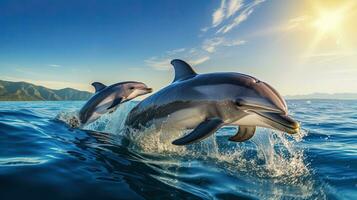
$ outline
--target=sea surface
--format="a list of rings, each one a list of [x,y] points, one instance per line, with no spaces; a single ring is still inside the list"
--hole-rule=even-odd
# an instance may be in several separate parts
[[[167,130],[138,132],[133,131],[129,136],[123,133],[123,123],[127,114],[137,102],[124,103],[115,113],[105,115],[99,120],[81,130],[71,128],[68,124],[84,102],[0,102],[0,200],[25,199],[207,199],[357,199],[357,101],[347,100],[290,100],[288,103],[290,114],[302,124],[303,130],[300,134],[293,136],[267,129],[259,128],[252,139],[243,143],[235,143],[228,141],[228,137],[236,133],[236,127],[225,127],[220,129],[217,134],[198,144],[183,147],[171,146],[171,141],[184,133]]]

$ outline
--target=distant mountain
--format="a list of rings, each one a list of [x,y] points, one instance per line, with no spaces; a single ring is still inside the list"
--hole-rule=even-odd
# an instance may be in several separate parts
[[[299,95],[289,95],[284,97],[287,99],[347,99],[345,100],[352,99],[357,99],[357,93],[336,93],[332,94],[324,93],[311,93],[313,94]]]
[[[4,81],[0,80],[0,101],[54,101],[77,100],[86,100],[90,98],[92,94],[89,92],[76,90],[71,88],[67,88],[56,90],[51,89],[41,86],[36,86],[36,85],[24,82],[16,82]]]

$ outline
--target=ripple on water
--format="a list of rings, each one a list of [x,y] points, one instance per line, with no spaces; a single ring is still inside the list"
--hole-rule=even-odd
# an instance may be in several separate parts
[[[0,166],[20,166],[31,165],[35,165],[42,164],[47,162],[47,160],[39,157],[13,157],[9,158],[0,158]]]

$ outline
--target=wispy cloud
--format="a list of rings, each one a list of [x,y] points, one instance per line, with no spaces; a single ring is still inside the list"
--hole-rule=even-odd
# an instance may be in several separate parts
[[[198,65],[203,63],[209,60],[210,58],[209,54],[203,50],[195,48],[191,48],[184,51],[175,52],[174,54],[168,55],[166,54],[160,57],[152,57],[146,60],[145,61],[146,64],[152,67],[157,70],[169,70],[170,68],[170,61],[174,58],[180,58],[185,60],[189,63],[193,65]]]
[[[212,53],[216,51],[216,47],[221,45],[224,41],[224,38],[220,37],[216,37],[214,38],[208,39],[203,42],[202,49],[203,49],[208,52],[211,53]]]
[[[244,21],[252,14],[254,10],[260,3],[264,2],[264,0],[255,0],[245,5],[244,6],[242,2],[234,3],[231,2],[230,5],[232,4],[231,12],[228,8],[226,15],[227,17],[225,21],[227,21],[226,23],[222,23],[222,26],[218,29],[216,33],[224,34],[230,31],[234,28],[241,24]],[[213,28],[215,27],[217,26],[213,26]]]
[[[224,20],[226,7],[225,2],[226,4],[225,0],[222,0],[221,3],[220,7],[213,13],[212,18],[212,26],[215,27],[217,26]]]
[[[228,36],[227,33],[244,21],[246,20],[253,11],[263,0],[248,1],[246,2],[242,0],[221,0],[219,7],[213,11],[211,25],[201,29],[201,31],[205,34],[201,43],[201,44],[195,47],[174,49],[166,52],[162,55],[149,58],[145,60],[145,63],[157,70],[166,70],[170,69],[170,60],[174,58],[179,58],[184,59],[192,65],[198,65],[206,62],[220,49],[242,45],[247,41],[235,36]]]
[[[241,0],[231,0],[225,1],[227,0],[222,0],[219,8],[218,8],[213,12],[212,17],[212,26],[211,28],[217,27],[219,25],[225,20],[236,14],[236,12],[240,10],[240,9],[243,5],[243,1]]]
[[[287,24],[284,28],[286,30],[292,30],[299,27],[300,26],[308,20],[309,20],[310,17],[306,15],[302,15],[302,16],[295,17],[290,19]]]
[[[208,56],[204,56],[202,57],[194,59],[196,60],[191,60],[190,63],[194,65],[197,65],[205,62],[211,58]]]
[[[144,61],[147,63],[147,64],[157,70],[167,70],[169,69],[169,65],[171,60],[168,58],[165,59],[165,58],[152,57]]]
[[[176,49],[165,52],[169,55],[174,55],[178,53],[183,52],[187,49],[184,48],[179,48],[181,49]]]
[[[221,46],[225,47],[229,47],[242,45],[246,43],[246,41],[244,40],[239,39],[233,40],[228,40],[223,37],[214,37],[216,38],[211,38],[206,40],[203,42],[202,49],[203,49],[208,52],[211,53],[215,52],[217,48]]]
[[[47,66],[54,67],[61,67],[61,65],[54,64],[50,64]]]
[[[241,0],[230,0],[228,4],[227,15],[226,15],[227,17],[225,18],[228,18],[234,15],[243,5],[243,1]]]

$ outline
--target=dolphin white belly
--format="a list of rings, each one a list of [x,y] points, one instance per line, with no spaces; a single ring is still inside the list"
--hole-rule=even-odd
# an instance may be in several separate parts
[[[204,110],[200,107],[196,107],[192,108],[188,108],[179,110],[173,113],[168,116],[167,117],[165,121],[168,126],[173,127],[179,129],[190,129],[194,128],[205,119],[205,114]]]

